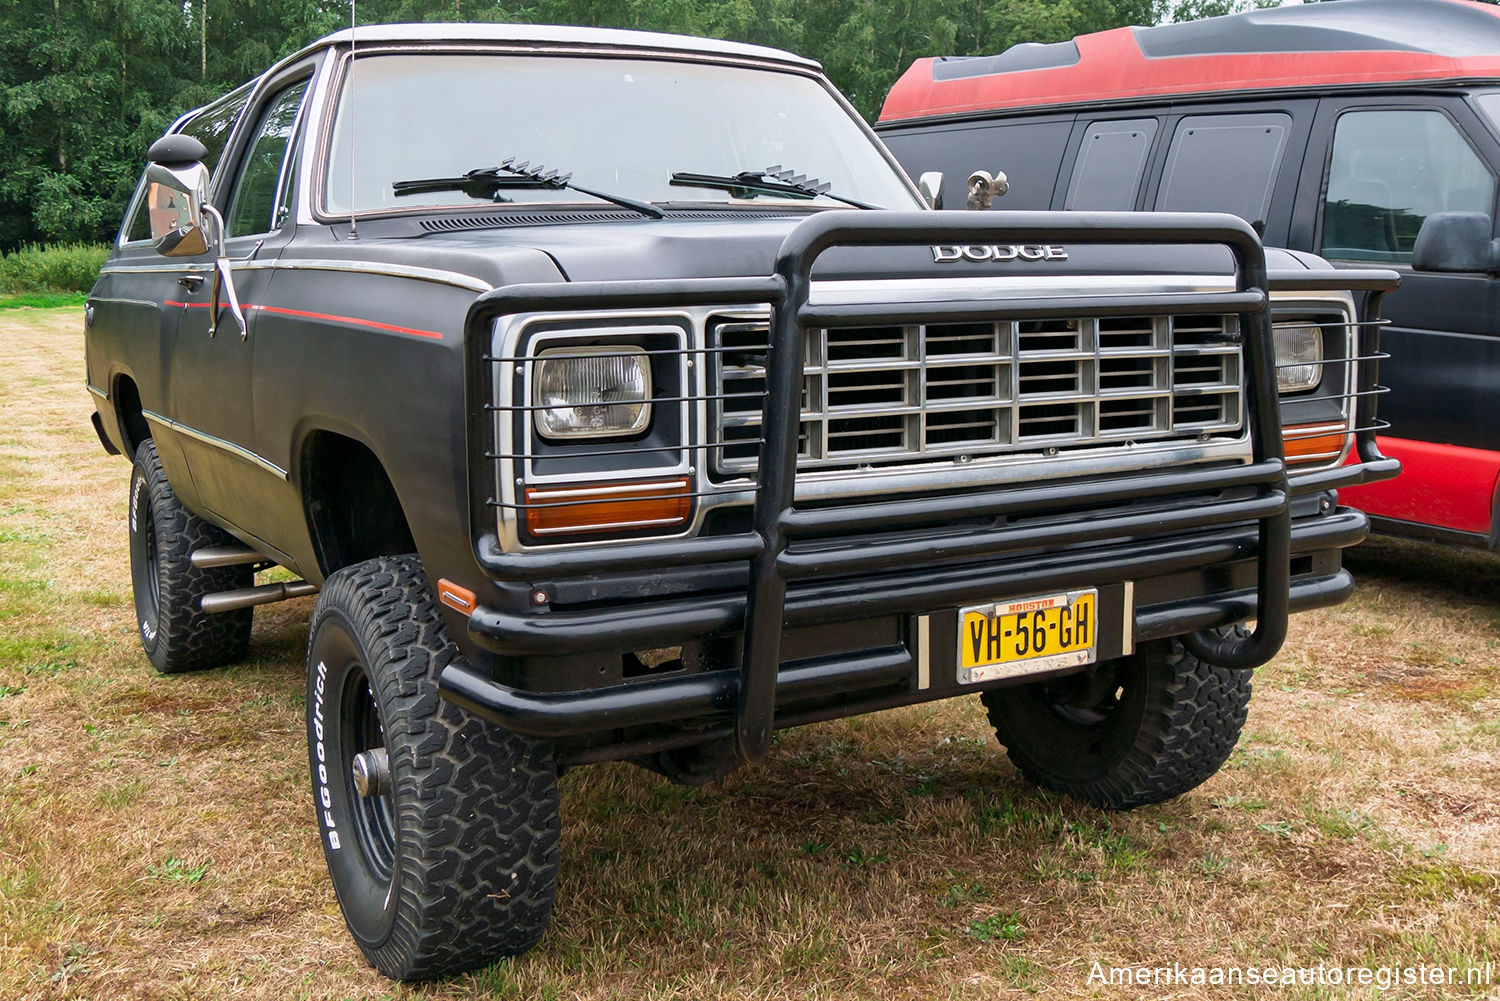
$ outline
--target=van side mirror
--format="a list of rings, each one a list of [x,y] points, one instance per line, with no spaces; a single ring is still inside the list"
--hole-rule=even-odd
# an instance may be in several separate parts
[[[943,208],[942,189],[943,173],[939,171],[930,171],[921,173],[918,183],[919,192],[926,203],[932,209],[939,210]]]
[[[165,257],[197,256],[208,252],[212,243],[205,227],[204,209],[207,203],[208,172],[202,161],[207,151],[201,142],[189,136],[175,134],[159,138],[148,150],[149,165],[146,171],[148,212],[154,249]]]
[[[1414,270],[1449,273],[1500,273],[1500,240],[1492,239],[1493,222],[1489,214],[1478,212],[1440,212],[1428,216],[1419,230],[1413,250],[1412,265]]]

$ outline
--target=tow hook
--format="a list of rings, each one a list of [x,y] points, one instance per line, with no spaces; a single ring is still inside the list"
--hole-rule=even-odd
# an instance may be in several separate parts
[[[392,790],[388,753],[385,748],[380,747],[362,752],[355,756],[352,763],[352,778],[356,790],[361,797],[369,798],[389,794]]]

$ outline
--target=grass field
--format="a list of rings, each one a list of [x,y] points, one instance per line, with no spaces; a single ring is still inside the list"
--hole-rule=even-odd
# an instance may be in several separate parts
[[[1101,985],[1092,966],[1493,966],[1500,969],[1500,565],[1486,556],[1381,541],[1352,557],[1362,585],[1350,606],[1297,617],[1285,653],[1258,673],[1246,736],[1220,775],[1174,803],[1108,816],[1027,787],[1002,757],[974,698],[782,733],[773,757],[706,790],[686,790],[625,764],[580,769],[562,778],[563,862],[555,923],[535,953],[459,979],[413,989],[387,983],[366,966],[346,934],[324,870],[306,788],[301,675],[310,599],[259,609],[249,661],[215,673],[165,679],[151,672],[135,637],[126,548],[126,462],[103,455],[90,427],[78,309],[0,312],[0,999],[43,998],[937,998],[1203,996],[1194,987]],[[1221,988],[1212,997],[1377,997],[1374,987]],[[1378,997],[1495,996],[1496,989],[1417,984]]]

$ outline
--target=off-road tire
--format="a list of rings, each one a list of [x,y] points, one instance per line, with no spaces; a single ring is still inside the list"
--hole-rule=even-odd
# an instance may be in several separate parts
[[[312,787],[326,861],[347,926],[363,953],[383,975],[406,981],[445,977],[529,950],[540,939],[550,919],[559,859],[559,821],[555,762],[549,745],[503,731],[439,698],[437,679],[442,668],[460,656],[444,628],[419,559],[409,556],[375,559],[335,572],[322,587],[312,618],[308,652],[308,744]],[[360,798],[350,773],[357,754],[383,745],[390,761],[390,793]]]
[[[248,648],[254,610],[248,608],[215,614],[203,612],[199,603],[205,595],[252,585],[254,571],[248,566],[195,569],[189,558],[197,548],[238,545],[230,534],[192,514],[182,505],[166,478],[152,440],[146,439],[136,451],[130,489],[129,514],[131,572],[139,635],[148,658],[158,672],[165,674],[215,667],[243,660]]]
[[[1174,640],[1144,646],[1134,655],[1099,665],[1095,673],[987,691],[981,697],[999,740],[1010,759],[1029,781],[1106,809],[1124,810],[1173,798],[1201,784],[1217,772],[1235,746],[1246,718],[1251,691],[1251,671],[1215,667],[1189,654]]]

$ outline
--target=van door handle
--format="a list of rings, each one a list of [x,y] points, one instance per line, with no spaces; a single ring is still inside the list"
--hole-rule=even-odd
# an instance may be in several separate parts
[[[196,274],[189,274],[178,278],[176,283],[180,286],[191,291],[195,291],[204,283],[204,276]]]

